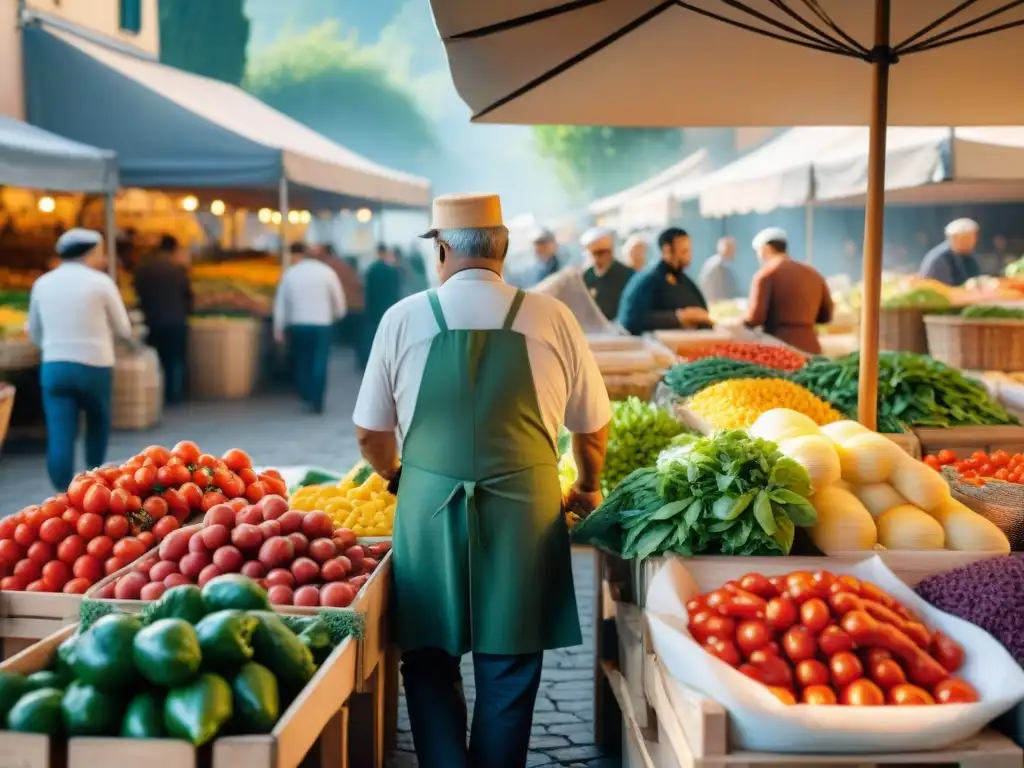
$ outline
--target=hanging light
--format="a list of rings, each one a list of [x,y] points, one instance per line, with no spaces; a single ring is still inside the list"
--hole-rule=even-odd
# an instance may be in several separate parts
[[[188,212],[193,212],[197,210],[199,206],[199,200],[194,196],[190,195],[185,197],[181,200],[181,205],[182,209]]]
[[[360,208],[356,213],[356,219],[359,223],[363,224],[367,223],[371,220],[373,216],[373,212],[368,208]]]
[[[279,226],[282,222],[282,214],[278,211],[273,211],[271,219],[272,223]]]
[[[301,212],[297,210],[290,210],[287,216],[289,224],[299,224],[301,216]]]
[[[271,223],[273,216],[273,211],[268,208],[261,208],[258,212],[258,219],[261,223],[266,224]]]
[[[221,200],[214,200],[210,205],[210,212],[214,215],[219,217],[225,214],[226,208],[226,204]]]
[[[304,210],[299,213],[299,220],[301,224],[309,224],[313,218],[309,210]]]
[[[51,213],[55,210],[56,204],[54,198],[49,196],[45,196],[38,199],[38,210],[43,213]]]

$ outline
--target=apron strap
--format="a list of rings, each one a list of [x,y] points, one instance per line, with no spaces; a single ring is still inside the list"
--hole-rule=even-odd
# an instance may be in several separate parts
[[[513,324],[526,293],[521,289],[518,288],[502,327],[503,330],[511,330]]]
[[[449,330],[438,299],[435,288],[427,291],[427,296],[435,319],[440,329],[443,333]]]

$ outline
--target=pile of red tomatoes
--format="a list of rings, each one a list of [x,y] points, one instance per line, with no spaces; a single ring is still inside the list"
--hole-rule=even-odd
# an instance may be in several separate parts
[[[953,468],[958,474],[961,480],[967,484],[979,486],[984,485],[986,480],[998,480],[1018,484],[1024,483],[1024,453],[1011,454],[1002,450],[995,450],[990,454],[980,450],[973,452],[969,458],[959,459],[954,451],[944,449],[933,455],[924,456],[923,461],[937,471],[948,466]]]

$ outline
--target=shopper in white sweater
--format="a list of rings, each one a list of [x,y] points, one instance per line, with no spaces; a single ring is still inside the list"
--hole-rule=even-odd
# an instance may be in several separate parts
[[[62,261],[57,268],[39,278],[32,287],[29,314],[29,336],[42,353],[41,382],[48,437],[48,470],[51,481],[58,490],[65,490],[75,475],[75,452],[81,413],[86,415],[85,456],[88,469],[105,463],[111,422],[112,383],[116,338],[131,339],[131,324],[116,284],[105,272],[107,260],[102,236],[97,232],[75,228],[61,236],[55,248]]]

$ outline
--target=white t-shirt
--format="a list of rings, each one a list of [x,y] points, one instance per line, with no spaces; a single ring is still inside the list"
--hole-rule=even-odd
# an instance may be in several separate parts
[[[78,262],[66,262],[40,278],[32,285],[28,325],[30,338],[41,350],[43,362],[68,362],[100,367],[112,367],[115,362],[115,338],[132,338],[131,324],[117,286],[109,276]]]
[[[538,402],[545,423],[555,441],[561,423],[572,433],[591,433],[605,426],[612,417],[606,387],[582,330],[570,310],[557,299],[527,292],[511,329],[525,336]],[[440,332],[425,291],[402,300],[386,312],[377,331],[353,415],[356,426],[373,431],[397,431],[401,443],[411,423],[432,340]],[[457,273],[436,290],[448,329],[501,329],[517,290],[490,270],[474,269]]]
[[[278,287],[274,305],[273,324],[276,332],[282,332],[286,327],[294,325],[311,325],[326,326],[343,317],[347,310],[343,289],[336,273],[329,265],[314,259],[306,258],[285,270]]]

